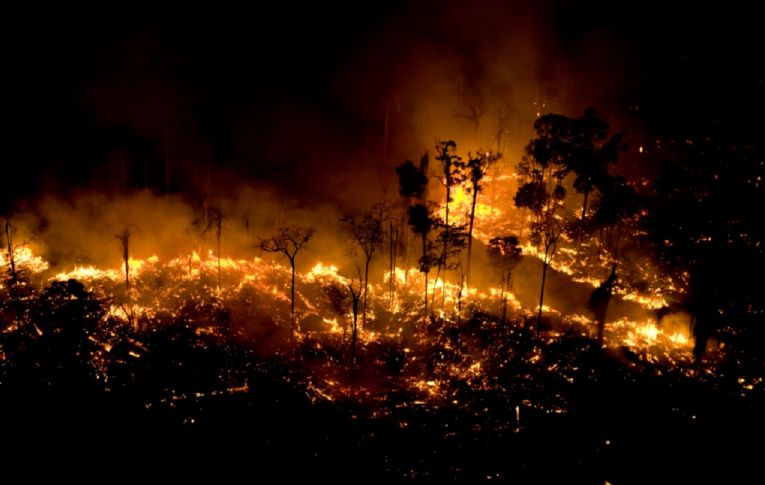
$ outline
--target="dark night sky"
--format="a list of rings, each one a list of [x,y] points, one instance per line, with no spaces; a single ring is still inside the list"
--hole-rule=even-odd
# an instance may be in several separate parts
[[[302,194],[316,179],[348,183],[343,177],[323,178],[325,173],[389,172],[390,166],[424,148],[417,117],[440,103],[419,104],[435,85],[459,86],[460,92],[481,92],[488,104],[502,97],[503,85],[519,94],[513,97],[519,126],[529,121],[520,102],[525,93],[552,93],[552,107],[573,112],[592,104],[617,126],[637,126],[643,134],[667,137],[704,136],[759,142],[763,132],[763,55],[754,7],[667,7],[660,3],[544,2],[534,7],[500,2],[383,2],[373,6],[284,5],[244,10],[224,8],[178,8],[163,10],[124,6],[107,10],[59,8],[11,12],[5,19],[4,60],[7,85],[2,100],[9,124],[3,168],[18,173],[13,184],[5,184],[0,203],[5,211],[20,197],[69,186],[100,185],[127,165],[129,187],[165,189],[162,161],[167,149],[172,162],[172,191],[195,191],[207,166]],[[381,160],[382,119],[386,100],[396,105],[398,115],[388,161]],[[311,195],[330,199],[332,190],[310,190]],[[508,64],[507,74],[498,74],[494,66]]]

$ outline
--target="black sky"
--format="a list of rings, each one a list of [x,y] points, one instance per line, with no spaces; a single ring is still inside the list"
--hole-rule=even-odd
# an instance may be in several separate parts
[[[14,182],[5,184],[1,199],[5,211],[20,197],[55,188],[95,185],[118,178],[126,165],[128,187],[194,192],[208,167],[305,195],[317,179],[347,185],[347,172],[387,173],[391,164],[425,147],[417,135],[419,116],[430,109],[418,103],[440,82],[465,92],[480,92],[489,103],[504,96],[496,92],[515,89],[519,123],[528,121],[520,100],[528,92],[551,94],[552,106],[562,110],[594,105],[616,126],[638,127],[641,137],[716,137],[746,142],[760,142],[763,131],[763,58],[756,9],[728,3],[712,7],[674,6],[641,2],[555,2],[526,5],[519,2],[385,2],[355,5],[293,4],[245,9],[219,7],[74,9],[68,6],[9,12],[5,20],[3,105],[10,123],[3,165],[6,174],[15,173]],[[380,152],[385,102],[399,113],[386,161]],[[172,180],[165,180],[163,157],[172,158]],[[333,189],[310,189],[311,196],[332,198]],[[511,66],[500,76],[493,67],[499,64]]]

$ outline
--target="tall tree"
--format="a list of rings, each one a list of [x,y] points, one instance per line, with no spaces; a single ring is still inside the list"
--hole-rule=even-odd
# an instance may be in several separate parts
[[[369,280],[369,267],[376,250],[384,242],[385,232],[385,223],[389,220],[390,208],[386,202],[378,202],[371,209],[360,216],[349,214],[342,217],[341,221],[345,223],[352,242],[354,252],[360,251],[364,258],[363,299],[362,326],[366,329]]]
[[[445,197],[444,214],[443,223],[439,225],[442,229],[439,241],[441,244],[441,252],[440,256],[437,260],[437,278],[445,272],[450,251],[449,244],[455,239],[451,236],[457,233],[457,226],[451,225],[449,220],[450,212],[450,204],[452,201],[452,191],[454,187],[459,185],[464,179],[464,174],[465,164],[462,160],[456,153],[456,143],[452,140],[437,142],[436,149],[436,159],[440,165],[440,173],[438,178],[445,189]]]
[[[616,163],[619,151],[624,148],[621,132],[608,137],[609,123],[598,117],[594,109],[588,108],[580,118],[571,118],[558,114],[549,114],[541,117],[535,122],[536,138],[530,143],[528,153],[540,164],[556,167],[557,176],[561,179],[569,173],[574,173],[573,188],[583,196],[581,218],[577,238],[579,243],[585,222],[590,195],[608,178],[608,165]]]
[[[623,176],[607,176],[599,180],[598,187],[601,196],[597,201],[591,227],[607,231],[605,243],[601,245],[601,249],[606,251],[612,263],[617,264],[619,257],[619,250],[623,226],[628,225],[639,210],[641,202],[636,192]]]
[[[433,253],[433,246],[429,236],[434,227],[435,221],[429,208],[424,204],[417,204],[409,207],[408,214],[408,221],[414,233],[420,236],[422,247],[422,255],[418,262],[419,270],[423,273],[425,282],[424,287],[424,315],[427,319],[428,309],[428,275],[437,257]]]
[[[16,248],[13,239],[16,229],[14,225],[12,224],[10,219],[7,219],[4,228],[5,242],[9,274],[12,286],[15,286],[18,278],[15,256]]]
[[[358,286],[352,277],[347,286],[351,297],[352,308],[351,345],[351,370],[354,370],[356,359],[356,350],[358,334],[358,319],[360,298],[362,293],[362,284],[361,271],[359,266],[356,266],[358,277]]]
[[[129,246],[130,240],[132,233],[128,227],[125,227],[122,231],[115,236],[120,243],[122,251],[122,257],[124,266],[125,278],[125,282],[126,294],[129,294],[130,290],[130,282],[129,259]]]
[[[409,235],[407,221],[408,211],[414,200],[418,200],[426,204],[425,197],[428,180],[427,172],[428,162],[428,155],[426,152],[421,159],[419,166],[408,160],[396,168],[399,184],[399,194],[401,195],[403,204],[401,216],[401,224],[403,235],[403,257],[405,266],[408,266],[409,246]]]
[[[437,261],[438,265],[437,279],[443,270],[444,277],[447,270],[461,269],[461,256],[467,245],[467,233],[465,225],[455,223],[445,224],[441,219],[434,219],[434,224],[437,231],[436,241],[442,249]],[[441,297],[442,295],[442,308],[444,304],[446,296],[445,286],[442,286]],[[435,302],[435,287],[431,298],[431,302]],[[460,287],[462,288],[465,279],[461,276]]]
[[[474,157],[470,156],[466,166],[467,171],[468,191],[471,195],[471,206],[468,224],[467,249],[467,262],[465,274],[465,284],[469,286],[471,270],[474,221],[478,195],[483,189],[482,182],[490,167],[496,163],[500,158],[498,154],[493,154],[490,152],[479,153]]]
[[[548,114],[537,119],[534,125],[537,136],[530,141],[525,150],[530,169],[529,181],[519,187],[514,198],[516,206],[530,209],[534,215],[531,227],[531,240],[538,246],[543,248],[543,262],[538,313],[536,325],[537,334],[539,333],[542,315],[547,271],[561,235],[563,227],[558,212],[562,207],[566,192],[562,182],[569,170],[565,162],[569,150],[564,137],[560,136],[569,129],[570,119],[562,115]]]
[[[315,232],[313,228],[309,227],[293,226],[279,228],[276,234],[269,238],[260,240],[258,246],[261,250],[272,253],[280,253],[287,257],[289,261],[291,269],[290,316],[291,329],[293,338],[298,330],[295,317],[295,262],[297,254],[305,247]]]
[[[589,302],[589,307],[594,315],[597,327],[597,345],[602,348],[603,344],[606,316],[608,307],[617,279],[616,264],[613,264],[611,273],[608,278],[601,283],[592,293]]]

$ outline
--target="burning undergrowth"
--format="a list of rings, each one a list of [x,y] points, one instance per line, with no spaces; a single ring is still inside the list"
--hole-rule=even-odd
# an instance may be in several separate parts
[[[367,326],[359,329],[356,352],[351,351],[352,312],[348,286],[354,282],[331,265],[319,263],[296,275],[296,333],[290,332],[290,269],[279,262],[262,258],[232,259],[194,253],[164,261],[158,257],[128,261],[130,284],[126,285],[124,268],[73,267],[68,271],[51,270],[46,262],[24,249],[17,251],[18,278],[4,281],[3,336],[4,389],[14,391],[10,403],[25,393],[56,390],[90,389],[118,399],[139,428],[161,422],[163,427],[218,433],[249,428],[267,450],[290,449],[292,453],[319,457],[354,442],[360,448],[358,466],[394,477],[475,477],[541,476],[538,435],[556,436],[560,447],[567,446],[564,462],[584,462],[597,477],[611,469],[603,460],[637,452],[629,435],[616,435],[605,425],[586,430],[573,423],[592,418],[600,407],[607,416],[635,413],[643,426],[690,425],[710,414],[684,393],[689,389],[727,404],[729,396],[754,407],[763,393],[764,380],[741,369],[727,376],[719,372],[727,363],[694,365],[682,316],[663,317],[662,324],[621,319],[608,323],[604,352],[595,344],[593,323],[588,316],[545,312],[542,334],[537,337],[534,313],[513,299],[505,318],[498,317],[501,307],[497,291],[469,289],[458,314],[456,298],[460,288],[436,281],[433,292],[445,287],[443,308],[423,320],[420,291],[422,274],[396,268],[393,295],[387,280],[370,285]],[[27,365],[37,366],[43,383],[14,381]],[[513,461],[500,460],[495,447],[515,449]],[[448,466],[441,459],[421,457],[421,452],[451,455]],[[385,462],[369,462],[369,449],[379,449]],[[383,445],[392,439],[404,441],[399,451]],[[314,442],[314,432],[330,442]],[[668,416],[653,409],[672,409]],[[38,361],[43,348],[48,357]],[[599,402],[612,401],[613,409]]]

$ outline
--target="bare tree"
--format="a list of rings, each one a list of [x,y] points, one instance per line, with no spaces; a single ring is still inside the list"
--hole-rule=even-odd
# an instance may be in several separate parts
[[[12,285],[15,285],[18,276],[16,267],[15,256],[15,247],[13,241],[13,235],[17,228],[12,224],[10,219],[7,219],[5,225],[5,235],[9,269],[9,275],[11,279]]]
[[[616,272],[617,266],[614,262],[611,273],[607,279],[601,282],[599,286],[592,292],[589,302],[589,308],[593,313],[597,326],[597,338],[598,348],[603,346],[605,322],[608,306],[618,277]]]
[[[512,276],[512,272],[521,260],[521,249],[519,246],[519,239],[515,236],[501,236],[492,238],[489,242],[488,251],[490,260],[495,269],[500,273],[500,303],[502,311],[502,318],[503,324],[506,320],[507,310],[507,293],[511,287]]]
[[[532,226],[532,239],[541,243],[544,249],[543,268],[542,273],[539,306],[536,327],[536,332],[539,336],[543,307],[543,303],[547,271],[557,248],[557,243],[562,233],[562,226],[560,222],[556,217],[554,209],[558,206],[557,202],[551,204],[544,210],[540,219]]]
[[[309,227],[293,226],[279,228],[276,234],[269,238],[260,240],[258,246],[261,250],[272,253],[280,253],[286,256],[290,262],[291,272],[291,301],[290,314],[291,328],[294,339],[297,329],[295,318],[295,260],[297,255],[307,244],[315,232],[313,228]]]
[[[399,228],[391,218],[388,222],[388,229],[387,236],[389,248],[389,309],[392,310],[394,298],[396,278],[396,262],[399,249],[401,243],[400,240]]]
[[[467,106],[467,113],[456,113],[457,118],[462,118],[470,122],[474,130],[475,139],[474,141],[476,146],[480,146],[480,129],[481,121],[486,112],[484,98],[481,92],[474,90],[467,90],[463,93],[463,97]]]
[[[356,358],[356,348],[358,333],[358,320],[359,306],[362,289],[362,281],[360,266],[356,266],[358,277],[358,285],[355,287],[355,280],[351,279],[347,286],[352,299],[352,303],[351,352],[351,371],[354,367]]]
[[[126,294],[129,294],[130,290],[130,283],[129,260],[129,244],[132,233],[128,227],[125,227],[121,232],[115,235],[116,238],[120,243],[122,250],[122,257],[124,265],[125,277],[125,282]]]
[[[359,216],[348,214],[339,219],[345,223],[352,243],[354,252],[360,251],[364,258],[363,299],[362,326],[366,329],[369,280],[369,266],[377,248],[383,243],[385,235],[385,223],[389,220],[390,209],[389,205],[383,201],[377,203],[367,212]]]

